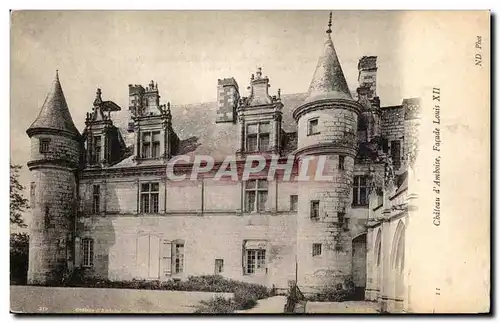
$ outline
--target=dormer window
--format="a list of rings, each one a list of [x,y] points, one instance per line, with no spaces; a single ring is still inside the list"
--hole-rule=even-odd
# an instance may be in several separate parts
[[[96,164],[100,163],[101,159],[102,142],[101,137],[102,136],[94,136],[93,139],[93,163]]]
[[[160,131],[153,131],[151,132],[143,132],[142,135],[142,158],[159,158],[160,156]]]
[[[247,127],[247,143],[246,147],[247,152],[263,152],[269,150],[270,136],[270,125],[268,121],[264,123],[259,123],[249,124]]]

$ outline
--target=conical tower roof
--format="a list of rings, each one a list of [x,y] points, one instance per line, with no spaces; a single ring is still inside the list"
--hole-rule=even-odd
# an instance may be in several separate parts
[[[319,57],[316,69],[313,76],[305,103],[326,99],[345,99],[352,100],[351,92],[350,92],[340,64],[331,36],[331,13],[330,16],[329,29],[326,31],[327,35],[322,55]]]
[[[27,132],[30,137],[36,130],[47,129],[53,130],[62,131],[75,136],[81,136],[74,124],[66,102],[62,88],[59,79],[57,71],[56,76],[51,89],[47,96],[38,116],[31,126],[28,128]]]

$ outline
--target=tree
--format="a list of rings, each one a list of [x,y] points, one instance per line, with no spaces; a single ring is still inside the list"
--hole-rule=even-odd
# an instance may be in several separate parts
[[[18,180],[19,176],[19,170],[23,167],[20,165],[12,165],[11,163],[10,168],[10,223],[16,225],[23,228],[27,227],[22,216],[22,212],[29,208],[28,201],[23,195],[24,187],[20,184]]]
[[[10,280],[11,284],[19,284],[24,285],[27,281],[27,275],[29,259],[29,236],[25,233],[12,233],[10,237]]]

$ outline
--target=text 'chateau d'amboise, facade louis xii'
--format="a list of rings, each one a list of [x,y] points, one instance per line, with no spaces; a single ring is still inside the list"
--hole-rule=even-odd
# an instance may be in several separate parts
[[[217,101],[183,106],[161,104],[158,85],[152,81],[146,86],[128,84],[129,108],[123,109],[113,102],[104,100],[100,88],[87,115],[82,133],[75,127],[57,74],[38,116],[26,132],[31,139],[31,155],[28,164],[32,177],[30,191],[31,213],[28,283],[49,285],[63,279],[79,268],[84,275],[117,281],[185,279],[189,276],[218,274],[228,278],[265,285],[283,291],[294,281],[305,295],[321,293],[329,288],[342,289],[354,286],[368,300],[379,300],[387,311],[396,311],[408,308],[405,259],[405,229],[408,219],[408,170],[415,155],[420,102],[417,98],[402,99],[402,105],[383,107],[377,93],[377,56],[363,56],[358,62],[358,89],[350,91],[333,44],[330,26],[307,93],[291,94],[269,93],[269,79],[260,68],[251,76],[248,97],[242,96],[235,78],[218,79]],[[272,156],[279,156],[279,164],[287,163],[292,155],[293,170],[290,180],[285,180],[281,168],[268,177],[270,164],[244,179],[231,176],[213,177],[231,155],[240,175],[247,159],[257,154],[270,161]],[[300,166],[306,160],[313,163],[320,157],[329,180],[297,181]],[[211,170],[190,178],[196,156],[210,156],[215,161]],[[167,176],[167,165],[178,156],[184,156],[173,165],[174,174],[188,174],[185,180],[173,180]]]

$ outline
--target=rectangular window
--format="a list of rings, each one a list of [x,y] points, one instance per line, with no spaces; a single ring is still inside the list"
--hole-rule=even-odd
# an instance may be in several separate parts
[[[319,218],[319,200],[314,200],[310,202],[310,216],[311,220],[318,220]]]
[[[345,213],[343,212],[337,212],[338,223],[342,226],[346,225],[345,224]]]
[[[140,204],[142,213],[159,213],[159,183],[142,183],[141,186],[141,193],[140,191],[141,199]]]
[[[340,170],[344,170],[345,168],[345,156],[339,156],[339,160],[338,169]]]
[[[257,139],[257,135],[248,135],[247,140],[247,151],[251,152],[258,151]]]
[[[49,151],[50,139],[48,138],[44,138],[39,140],[39,152],[42,153],[48,153]]]
[[[83,257],[83,261],[82,263],[83,267],[92,267],[94,264],[94,242],[93,240],[88,238],[83,238],[82,241]]]
[[[215,259],[215,274],[219,274],[223,272],[224,268],[224,260],[222,259]]]
[[[266,206],[268,193],[268,184],[267,179],[258,179],[254,180],[249,180],[245,182],[245,212],[261,212],[266,210]]]
[[[174,251],[174,262],[175,260],[174,268],[174,272],[177,273],[181,273],[183,272],[184,264],[184,243],[175,243],[174,246],[175,250]]]
[[[160,132],[158,131],[152,133],[152,157],[155,158],[159,158],[160,156]]]
[[[310,119],[308,122],[308,135],[312,135],[319,134],[319,119],[317,118],[313,118],[315,119]]]
[[[395,141],[391,141],[391,154],[393,165],[395,169],[399,169],[399,168],[401,164],[401,145],[399,140],[393,140]]]
[[[266,265],[266,250],[262,249],[247,249],[246,251],[245,249],[246,255],[246,259],[245,274],[253,274],[255,273],[257,269],[265,269]]]
[[[100,211],[100,185],[93,185],[93,189],[92,206],[92,213],[94,214],[98,214]]]
[[[94,136],[93,139],[93,163],[96,164],[100,163],[101,161],[101,153],[102,147],[101,136]]]
[[[151,158],[151,132],[143,132],[142,135],[142,158]]]
[[[353,191],[353,205],[362,206],[368,205],[368,186],[367,188],[368,181],[367,176],[363,175],[361,176],[354,176]]]
[[[297,211],[298,207],[298,195],[290,195],[290,211]]]
[[[312,257],[319,256],[322,254],[322,244],[318,243],[313,243],[312,248]]]
[[[247,126],[246,149],[249,152],[257,152],[257,151],[261,152],[269,150],[270,138],[270,123],[257,123],[255,124],[250,124]]]

